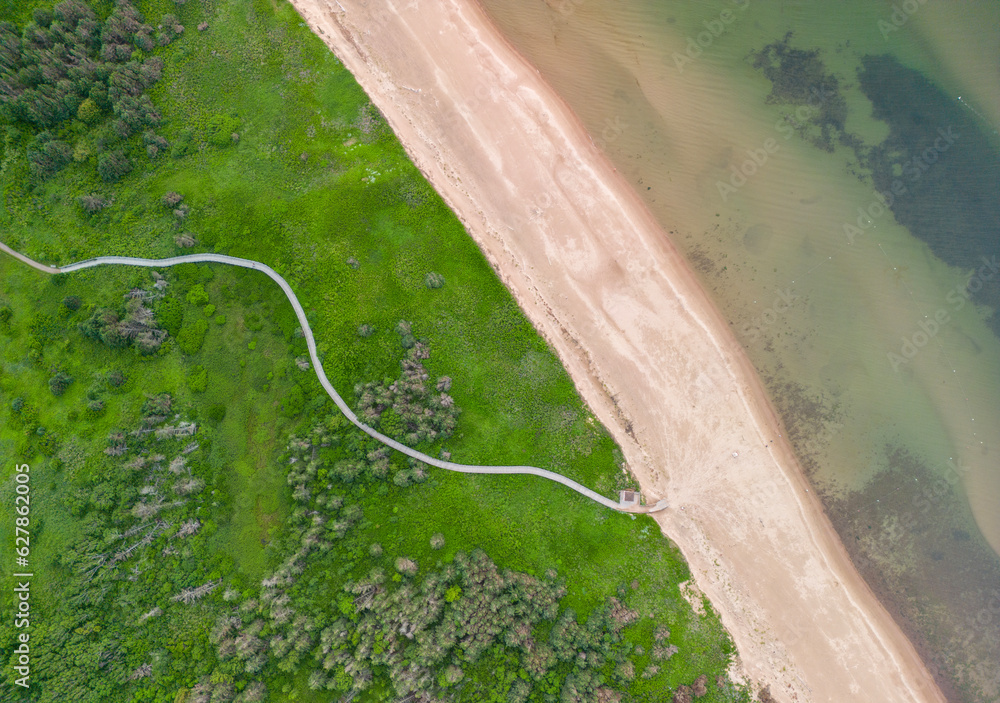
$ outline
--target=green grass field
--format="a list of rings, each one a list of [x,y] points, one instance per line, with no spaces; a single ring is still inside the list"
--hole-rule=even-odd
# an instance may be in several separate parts
[[[285,2],[217,0],[179,5],[165,0],[137,3],[149,22],[170,11],[187,27],[180,39],[156,52],[164,59],[163,76],[149,94],[166,121],[160,130],[175,153],[137,159],[134,172],[113,185],[100,180],[90,159],[73,163],[44,184],[31,184],[21,144],[28,129],[8,125],[0,170],[0,235],[6,243],[39,260],[59,265],[96,255],[170,256],[181,253],[173,238],[181,229],[199,240],[191,251],[213,251],[263,261],[287,278],[307,311],[327,374],[349,403],[355,384],[397,377],[403,352],[395,326],[402,319],[430,346],[429,374],[453,378],[451,394],[462,411],[455,434],[439,446],[460,463],[535,465],[557,471],[610,496],[629,483],[613,440],[583,404],[554,354],[527,321],[459,222],[424,180],[352,77]],[[68,495],[106,471],[105,438],[116,429],[136,426],[146,396],[170,392],[176,413],[199,424],[197,463],[208,484],[196,508],[206,526],[189,554],[159,566],[193,578],[218,574],[237,591],[250,592],[286,557],[293,504],[284,457],[289,438],[336,412],[312,374],[294,363],[306,351],[293,314],[279,289],[262,275],[212,264],[167,271],[168,294],[182,301],[183,325],[208,324],[200,350],[184,355],[173,340],[153,357],[107,348],[75,331],[92,306],[121,305],[122,292],[151,283],[149,271],[110,267],[51,278],[6,258],[0,261],[0,300],[14,311],[8,330],[0,335],[0,445],[5,507],[12,502],[12,463],[32,463],[37,573],[35,605],[43,616],[74,574],[59,562],[81,528],[61,506]],[[662,701],[703,673],[712,681],[704,701],[746,700],[747,692],[713,685],[732,657],[733,647],[710,606],[700,618],[681,597],[677,584],[691,577],[681,555],[651,519],[614,513],[560,486],[534,477],[461,475],[430,469],[428,481],[404,488],[388,483],[353,483],[347,490],[365,516],[336,548],[306,570],[318,593],[333,599],[343,583],[405,554],[423,567],[450,563],[457,552],[481,548],[502,568],[540,575],[555,568],[569,590],[562,603],[584,617],[618,593],[642,616],[625,633],[639,671],[650,665],[654,628],[664,624],[681,651],[649,679],[638,676],[625,692],[628,701]],[[203,639],[206,619],[224,605],[218,592],[195,609],[171,616],[171,629],[191,636],[190,649],[171,650],[163,633],[134,628],[128,656],[140,663],[156,652],[211,661]],[[177,693],[205,673],[195,664],[163,676],[116,684],[133,700],[184,701]],[[263,669],[272,700],[338,701],[332,693],[309,690],[305,673]],[[181,583],[150,568],[148,593],[124,584],[110,613],[170,606],[163,583]],[[92,418],[84,410],[99,373],[121,369],[128,381],[114,392],[102,390],[104,413]],[[487,700],[475,681],[488,680],[492,660],[484,659],[458,700]],[[0,18],[25,23],[35,3],[0,3]],[[181,223],[159,200],[168,190],[181,194],[190,211]],[[28,435],[10,408],[17,397],[38,413]],[[76,199],[97,192],[112,204],[93,216],[83,212]],[[64,395],[53,397],[47,382],[57,368],[75,378]],[[187,301],[186,293],[200,284],[214,310]],[[78,295],[86,307],[69,314],[59,301]],[[6,537],[0,565],[6,575],[14,569]],[[424,285],[432,271],[445,279],[440,289]],[[432,551],[429,538],[443,533],[445,549]],[[367,546],[377,541],[385,550],[381,557],[368,556]],[[88,136],[65,128],[65,139],[86,142]],[[5,652],[14,630],[0,627]],[[14,696],[7,665],[1,684]],[[8,608],[10,588],[3,588],[0,605]],[[355,700],[386,700],[373,691]],[[361,324],[375,328],[369,337],[358,335]],[[112,3],[95,3],[106,15]]]

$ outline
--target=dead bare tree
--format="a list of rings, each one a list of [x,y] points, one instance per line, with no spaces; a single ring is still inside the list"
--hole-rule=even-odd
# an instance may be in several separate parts
[[[131,461],[125,464],[125,468],[132,470],[137,470],[143,468],[147,462],[147,458],[143,456],[137,456]]]
[[[184,421],[177,426],[167,426],[156,429],[156,435],[157,439],[162,439],[172,437],[190,436],[196,433],[197,427],[194,423]]]
[[[210,581],[196,588],[183,589],[179,594],[173,596],[171,600],[182,602],[186,604],[192,603],[210,593],[222,583],[221,579],[214,581]]]
[[[125,298],[131,300],[137,300],[141,301],[150,300],[154,300],[162,297],[162,294],[157,292],[145,290],[141,288],[134,288],[122,296]]]
[[[200,491],[205,485],[201,479],[195,478],[191,478],[174,486],[174,491],[179,495],[189,495]]]
[[[159,616],[163,612],[161,608],[156,607],[139,617],[139,622],[141,623],[150,618]]]
[[[193,247],[197,243],[197,239],[189,232],[185,232],[179,234],[174,237],[174,242],[178,247],[185,248]]]
[[[138,519],[145,520],[156,515],[162,508],[163,503],[162,498],[154,503],[144,501],[136,504],[132,509],[133,515]]]
[[[180,528],[174,536],[182,538],[195,533],[200,529],[201,525],[200,521],[193,519],[182,524]]]

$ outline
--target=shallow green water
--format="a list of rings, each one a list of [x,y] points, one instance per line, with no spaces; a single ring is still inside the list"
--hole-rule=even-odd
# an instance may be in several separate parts
[[[927,660],[951,700],[1000,701],[1000,356],[1000,232],[1000,145],[996,131],[1000,109],[1000,3],[926,3],[716,2],[682,5],[649,0],[524,2],[485,0],[485,7],[510,40],[567,101],[620,172],[627,177],[700,274],[763,377],[795,446],[856,564]]]

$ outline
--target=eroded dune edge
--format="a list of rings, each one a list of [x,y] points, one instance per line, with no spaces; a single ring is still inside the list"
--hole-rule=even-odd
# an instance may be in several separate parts
[[[741,675],[769,685],[775,698],[784,701],[944,701],[909,642],[857,574],[808,486],[752,367],[705,293],[658,223],[593,144],[572,113],[469,0],[370,2],[363,0],[291,0],[302,16],[346,65],[385,116],[414,161],[457,214],[530,319],[556,350],[586,401],[619,442],[650,503],[666,497],[672,508],[656,515],[663,530],[684,552],[697,584],[720,613],[739,650]]]

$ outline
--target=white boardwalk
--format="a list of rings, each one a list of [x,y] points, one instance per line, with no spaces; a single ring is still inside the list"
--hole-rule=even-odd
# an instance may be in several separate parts
[[[0,249],[38,270],[51,274],[66,273],[104,265],[121,265],[158,268],[187,263],[220,263],[260,271],[272,279],[279,285],[293,307],[305,337],[315,372],[322,386],[348,420],[362,431],[383,444],[431,466],[455,472],[481,474],[531,474],[557,482],[613,510],[631,513],[648,513],[668,508],[666,501],[659,501],[654,507],[622,503],[609,499],[562,475],[545,469],[529,466],[492,466],[466,465],[437,459],[406,446],[361,422],[328,380],[316,350],[315,340],[303,309],[287,281],[267,265],[251,260],[218,254],[202,253],[159,259],[111,256],[99,257],[54,268],[36,262],[0,243]]]

